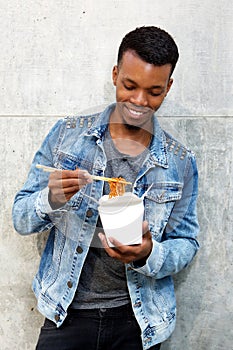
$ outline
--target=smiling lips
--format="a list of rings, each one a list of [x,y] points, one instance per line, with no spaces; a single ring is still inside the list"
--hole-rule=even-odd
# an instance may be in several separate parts
[[[136,111],[132,109],[128,109],[130,113],[136,116],[140,116],[144,114],[143,112]]]
[[[138,118],[142,116],[148,115],[148,113],[153,113],[153,111],[149,108],[142,108],[141,110],[137,109],[139,108],[135,109],[131,107],[127,106],[126,107],[128,111],[133,117],[137,117]]]

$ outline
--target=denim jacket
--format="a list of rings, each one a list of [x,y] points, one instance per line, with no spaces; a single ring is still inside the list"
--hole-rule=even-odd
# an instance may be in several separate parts
[[[90,246],[98,218],[98,201],[103,191],[103,181],[94,181],[81,189],[62,207],[52,211],[48,202],[48,174],[35,167],[37,163],[62,169],[71,169],[82,168],[95,175],[104,175],[106,164],[103,142],[108,124],[109,116],[115,105],[111,105],[104,112],[94,115],[64,118],[56,123],[47,136],[35,156],[26,182],[15,198],[13,209],[13,220],[16,231],[23,235],[50,230],[37,274],[33,282],[33,290],[38,300],[38,308],[41,313],[56,323],[58,327],[62,324],[67,314],[67,310],[73,299],[78,283],[82,268]],[[135,316],[141,328],[143,348],[146,349],[167,339],[174,329],[176,316],[176,305],[172,275],[183,269],[191,262],[199,247],[196,238],[199,228],[197,220],[196,207],[198,184],[198,175],[194,154],[162,130],[155,115],[154,118],[154,133],[148,156],[138,174],[133,187],[134,193],[141,197],[152,183],[153,185],[144,198],[145,215],[144,219],[148,221],[153,243],[152,251],[144,265],[125,264],[128,288]]]

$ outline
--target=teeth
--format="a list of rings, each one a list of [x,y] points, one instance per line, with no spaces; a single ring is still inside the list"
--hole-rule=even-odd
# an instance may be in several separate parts
[[[143,114],[142,112],[134,111],[136,110],[129,109],[130,113],[135,114],[133,115],[139,116]]]

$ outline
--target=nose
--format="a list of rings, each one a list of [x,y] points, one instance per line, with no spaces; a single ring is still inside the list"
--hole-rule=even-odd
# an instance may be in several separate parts
[[[134,90],[133,93],[130,98],[130,102],[136,105],[141,106],[148,106],[148,102],[146,94],[146,92],[142,90]]]

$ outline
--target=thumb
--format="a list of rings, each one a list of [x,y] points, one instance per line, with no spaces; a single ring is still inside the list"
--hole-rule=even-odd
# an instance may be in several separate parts
[[[143,235],[145,235],[148,231],[149,233],[149,226],[147,221],[143,221],[142,227]]]

